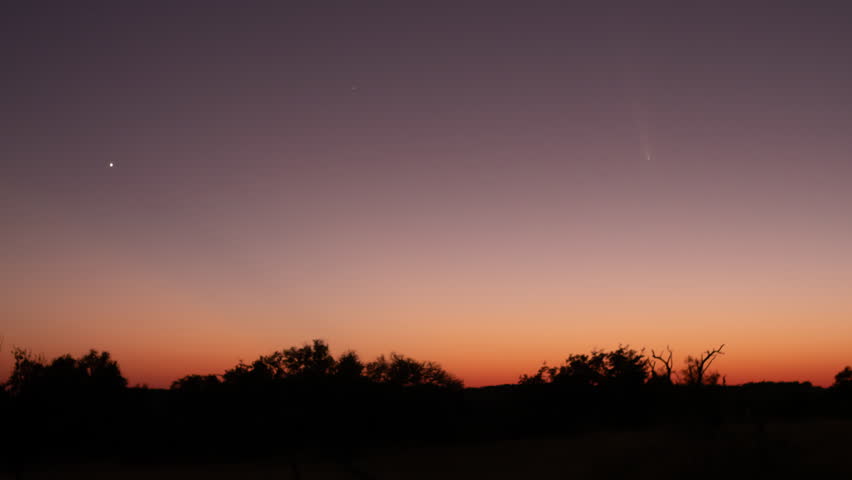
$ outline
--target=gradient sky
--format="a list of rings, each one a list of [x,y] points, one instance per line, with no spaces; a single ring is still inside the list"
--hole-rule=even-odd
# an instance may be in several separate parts
[[[755,380],[809,380],[826,386],[852,355],[852,8],[836,2],[801,9],[779,1],[691,7],[637,2],[594,7],[552,2],[414,4],[354,2],[204,2],[6,3],[0,11],[0,266],[0,334],[6,334],[0,376],[10,372],[9,345],[23,346],[50,356],[94,348],[111,350],[131,382],[162,386],[187,373],[218,373],[240,360],[321,337],[337,352],[353,347],[367,358],[392,350],[441,363],[472,386],[516,381],[518,375],[591,348],[673,346],[678,366],[686,356],[725,342],[728,353],[714,364],[733,383]]]

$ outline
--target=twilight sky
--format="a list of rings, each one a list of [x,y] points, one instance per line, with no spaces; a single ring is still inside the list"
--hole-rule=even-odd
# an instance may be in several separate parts
[[[12,343],[49,356],[95,348],[111,350],[131,382],[162,386],[187,373],[218,373],[239,361],[315,338],[327,339],[335,353],[351,347],[367,358],[392,350],[441,363],[472,386],[515,381],[519,374],[596,347],[672,345],[679,366],[686,355],[726,342],[728,354],[715,364],[732,384],[751,380],[810,380],[823,385],[852,358],[852,22],[852,7],[826,2],[823,7],[793,8],[780,1],[692,7],[635,2],[593,7],[557,2],[452,2],[402,6],[400,2],[202,2],[17,3],[0,8],[0,334],[6,334],[0,376],[8,375]]]

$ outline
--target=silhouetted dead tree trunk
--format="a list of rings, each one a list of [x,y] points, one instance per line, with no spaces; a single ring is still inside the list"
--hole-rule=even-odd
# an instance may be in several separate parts
[[[662,353],[658,355],[652,348],[651,353],[652,359],[660,361],[663,364],[664,374],[658,374],[655,368],[656,366],[654,361],[651,365],[653,375],[663,378],[669,383],[672,383],[673,367],[673,352],[668,345],[666,348],[668,355],[664,357]]]
[[[688,356],[686,361],[687,365],[683,372],[685,383],[691,385],[697,385],[714,384],[718,383],[719,374],[715,373],[708,375],[708,369],[718,356],[724,354],[722,351],[725,345],[723,343],[720,347],[705,351],[701,356],[696,358]]]

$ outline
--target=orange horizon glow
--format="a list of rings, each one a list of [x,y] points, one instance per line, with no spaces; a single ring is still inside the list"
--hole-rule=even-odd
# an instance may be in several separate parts
[[[417,340],[408,339],[409,348],[386,349],[377,342],[364,342],[367,348],[334,336],[317,337],[328,341],[335,356],[347,350],[355,350],[365,363],[382,354],[396,352],[422,360],[436,361],[471,387],[518,383],[519,375],[534,373],[541,364],[558,365],[571,353],[588,353],[594,349],[610,350],[621,344],[650,352],[651,348],[662,350],[668,345],[674,350],[676,371],[680,370],[687,355],[697,355],[709,348],[725,343],[725,355],[718,358],[712,368],[725,376],[728,385],[765,381],[808,381],[818,386],[826,387],[832,385],[834,375],[849,363],[844,354],[842,341],[826,339],[824,344],[834,343],[837,351],[824,351],[768,334],[762,349],[753,348],[749,336],[729,335],[732,340],[712,342],[658,342],[653,346],[636,342],[562,342],[557,335],[537,339],[536,343],[524,344],[535,339],[516,336],[517,343],[484,336],[477,342],[448,342],[440,348],[435,348],[434,338],[421,331]],[[146,385],[153,388],[168,388],[172,381],[189,374],[221,374],[241,361],[250,362],[260,355],[305,343],[295,340],[275,346],[272,341],[248,337],[193,334],[180,335],[172,332],[169,341],[138,337],[109,345],[104,342],[88,344],[82,336],[68,343],[74,347],[62,347],[60,343],[48,346],[34,342],[25,347],[49,360],[64,353],[83,354],[90,348],[109,351],[119,363],[130,385]],[[12,345],[25,346],[7,338],[5,354],[0,362],[0,374],[6,379],[11,368],[11,356],[8,351]],[[157,349],[142,348],[142,342],[159,344]],[[634,337],[638,339],[646,336],[634,332]]]
[[[833,383],[835,374],[848,364],[825,358],[812,360],[803,365],[792,362],[777,362],[769,356],[752,359],[753,363],[746,363],[743,359],[731,354],[730,346],[726,345],[726,356],[714,361],[713,369],[725,376],[727,385],[737,385],[745,383],[766,381],[775,382],[810,382],[816,386],[827,387]],[[260,351],[251,355],[231,354],[214,359],[195,357],[183,359],[182,363],[173,365],[161,365],[147,360],[137,352],[133,355],[129,355],[120,350],[106,348],[118,362],[130,386],[143,385],[153,388],[168,388],[173,381],[190,374],[213,374],[220,375],[237,364],[241,360],[249,362],[262,354],[267,354],[271,351]],[[496,365],[484,366],[482,361],[466,364],[451,356],[443,361],[435,357],[413,356],[419,360],[437,361],[446,369],[464,381],[466,387],[479,387],[517,383],[519,377],[523,374],[533,374],[545,360],[551,366],[560,364],[568,354],[545,359],[540,356],[531,355],[515,361],[500,361]],[[48,360],[65,353],[84,354],[88,349],[76,351],[55,350],[55,354],[33,349],[34,353],[43,355]],[[393,351],[411,356],[408,352],[397,350],[387,350],[368,357],[359,352],[363,361],[369,361],[382,353],[386,354]],[[0,373],[7,379],[10,372],[11,362],[7,357]],[[677,371],[681,369],[687,352],[681,357],[675,357]],[[588,351],[574,351],[573,353],[585,353]],[[333,348],[333,353],[343,351]],[[696,355],[701,351],[689,352]]]
[[[109,245],[96,250],[85,249],[73,257],[50,257],[51,271],[32,269],[27,261],[9,261],[16,280],[3,285],[10,299],[3,303],[4,317],[18,319],[4,328],[6,352],[0,356],[0,373],[7,376],[12,362],[7,349],[15,344],[50,357],[94,349],[111,351],[131,383],[162,387],[187,374],[220,374],[238,362],[317,338],[328,341],[334,353],[355,349],[365,362],[390,351],[437,362],[472,386],[515,383],[521,374],[534,372],[544,360],[554,366],[570,354],[627,344],[635,348],[673,348],[678,369],[686,357],[724,343],[726,354],[714,364],[730,385],[753,381],[807,381],[827,387],[837,372],[852,362],[848,339],[852,337],[852,304],[844,297],[850,274],[799,268],[800,276],[777,276],[771,257],[757,267],[730,277],[719,257],[706,261],[645,265],[632,260],[632,267],[575,265],[582,281],[557,275],[556,265],[503,262],[501,274],[496,264],[469,258],[450,272],[421,263],[390,264],[377,261],[370,267],[370,281],[351,276],[358,270],[341,269],[325,287],[329,294],[303,284],[294,294],[280,296],[273,290],[231,290],[228,282],[194,285],[191,289],[151,268],[111,254]],[[602,271],[614,272],[609,280]]]

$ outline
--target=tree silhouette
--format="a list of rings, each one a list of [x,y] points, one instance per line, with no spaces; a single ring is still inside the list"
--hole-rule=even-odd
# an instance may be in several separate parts
[[[35,357],[29,350],[17,347],[11,349],[14,360],[13,369],[7,382],[6,387],[9,393],[14,396],[18,396],[31,391],[38,387],[39,381],[44,375],[45,366],[43,357]]]
[[[215,375],[188,375],[172,382],[170,389],[184,392],[201,393],[213,391],[218,388],[221,384],[219,377]]]
[[[339,379],[349,381],[361,379],[365,368],[357,353],[353,351],[347,351],[340,355],[334,368],[334,375]]]
[[[559,367],[556,372],[552,377],[554,383],[594,386],[600,385],[605,375],[605,353],[601,351],[593,351],[590,355],[582,354],[572,354],[566,360],[565,365]]]
[[[330,354],[328,345],[322,340],[316,339],[310,344],[306,344],[300,347],[292,347],[288,349],[274,352],[268,355],[262,355],[250,364],[240,363],[224,373],[223,380],[225,384],[234,385],[244,385],[248,383],[256,385],[267,384],[284,379],[307,378],[316,378],[330,376],[334,371],[337,363]]]
[[[837,390],[845,392],[852,392],[852,367],[847,366],[835,375],[835,381],[832,387]]]
[[[6,384],[6,390],[14,397],[27,398],[56,399],[70,395],[90,398],[114,395],[124,390],[128,382],[122,375],[117,362],[111,359],[109,352],[99,352],[92,350],[84,356],[75,358],[68,354],[57,357],[47,364],[42,356],[35,357],[30,351],[20,348],[15,348],[12,353],[15,360],[12,373]]]
[[[91,387],[107,391],[117,391],[123,389],[127,386],[127,381],[121,374],[119,366],[117,362],[111,359],[110,353],[105,351],[99,353],[92,348],[89,353],[76,361],[77,368],[82,372],[84,379]]]
[[[6,387],[6,382],[0,382],[0,401],[5,401],[6,397],[8,393]],[[6,336],[0,335],[0,353],[2,353],[2,348],[4,343],[5,337]]]
[[[588,386],[631,387],[643,384],[649,376],[649,368],[647,360],[642,353],[626,346],[619,346],[618,349],[608,352],[596,349],[589,354],[572,354],[566,359],[564,364],[556,367],[550,367],[545,364],[532,376],[522,375],[519,380],[519,384],[539,384],[550,383],[577,386]]]
[[[725,345],[721,344],[718,348],[706,350],[701,356],[697,357],[688,356],[686,360],[686,366],[683,371],[684,383],[695,386],[708,385],[717,385],[721,374],[717,372],[708,372],[710,366],[717,357],[724,354],[722,351]]]
[[[392,352],[389,360],[383,355],[379,356],[376,360],[367,364],[366,369],[367,377],[374,382],[379,383],[400,386],[428,385],[458,389],[463,387],[463,382],[445,371],[439,364],[432,362],[420,362],[414,359]]]
[[[222,375],[223,383],[230,386],[249,385],[270,385],[279,381],[290,380],[308,383],[322,379],[324,383],[361,381],[400,386],[429,385],[457,389],[464,387],[462,381],[447,372],[437,363],[429,361],[423,362],[393,352],[388,359],[383,355],[365,365],[355,351],[346,351],[337,359],[331,356],[328,345],[322,340],[317,339],[310,344],[274,352],[269,355],[263,355],[250,364],[242,362]],[[190,385],[198,383],[200,379],[190,376],[180,380]],[[181,388],[184,383],[179,383],[173,388]]]
[[[602,382],[604,385],[620,387],[633,387],[641,385],[645,382],[649,375],[646,358],[641,352],[629,348],[629,346],[620,346],[616,350],[606,353],[604,359],[604,366]]]
[[[306,344],[299,348],[293,347],[279,353],[278,359],[284,371],[287,376],[301,376],[316,377],[327,376],[333,373],[336,362],[329,352],[329,347],[323,340],[315,339],[312,344]]]
[[[667,356],[662,352],[658,355],[652,348],[651,353],[651,359],[649,365],[651,376],[651,381],[668,385],[673,384],[673,352],[669,346],[666,346]],[[656,369],[656,362],[658,361],[662,364],[662,368],[659,373]]]
[[[774,419],[814,418],[821,415],[846,417],[852,392],[852,366],[837,373],[831,392],[809,384],[764,382],[727,388],[652,387],[652,381],[667,385],[673,374],[672,351],[637,350],[621,345],[616,349],[569,355],[560,366],[543,365],[535,374],[521,376],[520,384],[549,384],[532,387],[507,385],[459,390],[464,385],[435,362],[417,360],[398,353],[382,355],[367,364],[352,350],[333,358],[325,341],[318,340],[263,355],[248,364],[241,361],[222,375],[187,375],[172,382],[170,391],[128,389],[118,365],[107,352],[90,351],[82,356],[61,355],[48,362],[24,349],[14,348],[15,366],[0,397],[0,410],[7,421],[3,431],[15,432],[0,441],[0,470],[5,458],[36,458],[46,452],[65,458],[120,458],[124,455],[157,458],[216,458],[270,455],[289,449],[315,451],[346,465],[363,446],[386,442],[433,441],[563,432],[574,429],[637,427],[686,423],[700,426],[752,419],[760,425]],[[719,374],[711,371],[714,359],[723,353],[724,344],[687,359],[686,371],[681,378],[693,386],[718,383]],[[30,449],[40,438],[60,438],[72,431],[76,440]]]
[[[522,374],[519,378],[518,383],[524,385],[539,385],[549,383],[551,382],[556,369],[555,367],[548,367],[546,362],[544,362],[534,375]]]

